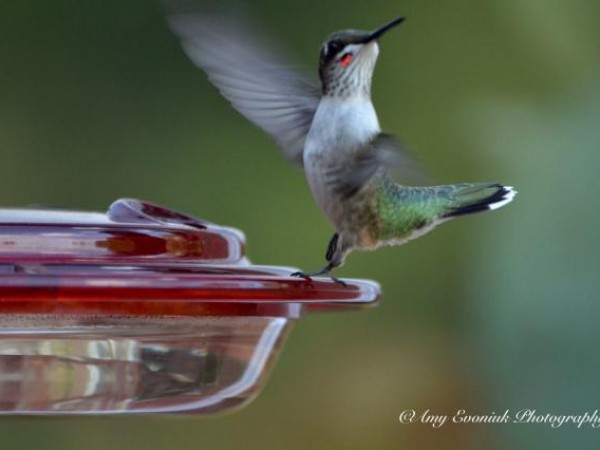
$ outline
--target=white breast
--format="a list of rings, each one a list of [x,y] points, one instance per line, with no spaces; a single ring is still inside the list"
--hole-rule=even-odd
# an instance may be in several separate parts
[[[318,107],[306,140],[304,154],[305,161],[315,154],[345,152],[350,151],[349,148],[355,147],[357,143],[361,143],[371,139],[373,135],[379,132],[380,128],[376,113],[370,100],[362,95],[344,99],[333,97],[324,97]]]
[[[378,119],[370,99],[363,96],[342,99],[333,97],[325,97],[321,100],[306,140],[303,157],[306,177],[317,203],[334,226],[340,221],[338,200],[333,194],[327,182],[327,173],[344,163],[345,158],[350,158],[357,147],[367,142],[380,131]]]

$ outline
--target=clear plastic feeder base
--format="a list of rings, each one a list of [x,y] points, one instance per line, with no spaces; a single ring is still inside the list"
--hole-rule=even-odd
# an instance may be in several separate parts
[[[238,406],[248,401],[259,390],[280,350],[291,323],[285,318],[253,317],[138,317],[66,316],[14,315],[0,315],[0,409],[6,413],[14,412],[30,414],[41,413],[153,413],[184,412],[205,413]]]

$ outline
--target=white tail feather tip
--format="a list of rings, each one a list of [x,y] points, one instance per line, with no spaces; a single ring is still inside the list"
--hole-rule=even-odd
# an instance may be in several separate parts
[[[490,210],[494,210],[500,208],[505,205],[511,202],[515,196],[518,192],[511,186],[504,186],[504,189],[507,191],[503,197],[502,200],[490,204],[489,207]]]

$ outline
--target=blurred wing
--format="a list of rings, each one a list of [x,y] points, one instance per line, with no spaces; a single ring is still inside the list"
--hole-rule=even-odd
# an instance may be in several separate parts
[[[404,180],[415,180],[423,177],[423,172],[416,160],[405,150],[401,146],[391,134],[379,133],[366,145],[358,149],[349,160],[341,161],[339,165],[328,173],[328,182],[332,189],[344,198],[349,198],[356,194],[363,186],[367,184],[379,169],[394,168]]]
[[[304,143],[320,99],[320,91],[317,85],[305,79],[300,73],[281,63],[281,59],[265,45],[258,42],[256,34],[247,28],[247,24],[231,18],[199,15],[180,14],[169,17],[169,26],[181,38],[183,49],[195,65],[205,71],[209,79],[236,110],[273,137],[290,161],[302,165]]]

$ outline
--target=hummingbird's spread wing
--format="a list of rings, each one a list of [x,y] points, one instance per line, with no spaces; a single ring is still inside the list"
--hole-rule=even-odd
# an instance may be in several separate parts
[[[357,149],[348,160],[340,161],[339,165],[335,167],[327,173],[328,183],[334,191],[344,198],[349,198],[358,192],[380,169],[395,168],[396,172],[400,172],[401,178],[409,180],[421,177],[422,171],[414,158],[404,149],[400,145],[392,135],[384,133],[378,133],[371,141]]]
[[[320,99],[320,91],[317,85],[304,78],[301,74],[287,66],[269,49],[258,41],[255,34],[247,29],[247,24],[230,18],[199,15],[181,14],[169,17],[170,28],[181,38],[184,50],[193,63],[207,73],[209,79],[238,112],[271,135],[283,150],[287,158],[292,162],[302,165],[304,143]]]

